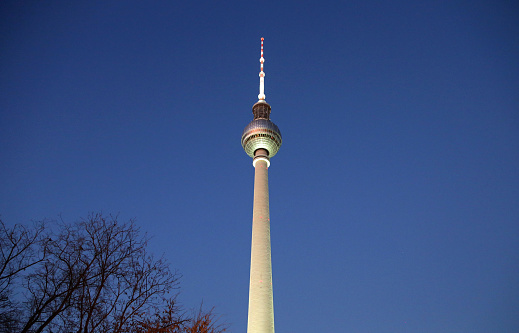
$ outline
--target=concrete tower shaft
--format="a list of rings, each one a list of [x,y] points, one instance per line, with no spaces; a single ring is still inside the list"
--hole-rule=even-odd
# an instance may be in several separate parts
[[[267,152],[262,149],[256,150],[256,156],[254,162],[255,173],[254,188],[253,215],[252,240],[251,251],[250,283],[249,296],[248,333],[274,333],[273,289],[272,282],[271,250],[270,233],[269,195],[268,184],[268,161]]]

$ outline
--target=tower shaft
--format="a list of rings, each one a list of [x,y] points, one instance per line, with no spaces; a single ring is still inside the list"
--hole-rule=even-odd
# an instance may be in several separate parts
[[[271,248],[270,237],[269,195],[268,186],[268,154],[266,150],[262,149],[258,149],[255,153],[255,159],[254,164],[255,170],[252,237],[249,300],[248,324],[247,333],[274,333],[273,289],[272,284]]]

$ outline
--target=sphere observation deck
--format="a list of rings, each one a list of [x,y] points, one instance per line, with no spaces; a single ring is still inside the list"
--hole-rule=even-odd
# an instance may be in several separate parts
[[[271,109],[270,105],[263,100],[259,100],[253,107],[254,118],[245,128],[242,135],[241,142],[243,148],[248,155],[253,158],[256,150],[260,149],[264,149],[268,151],[268,157],[271,158],[279,151],[282,143],[282,137],[279,129],[270,119],[270,115]]]

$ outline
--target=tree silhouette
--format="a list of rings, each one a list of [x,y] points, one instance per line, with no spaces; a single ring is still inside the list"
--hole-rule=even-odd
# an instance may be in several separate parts
[[[21,225],[15,225],[12,229],[8,229],[0,219],[0,331],[4,332],[13,331],[19,322],[20,310],[19,306],[12,301],[12,292],[20,278],[26,270],[39,263],[45,258],[46,248],[40,244],[41,235],[44,230],[44,223],[35,224],[32,228],[27,228]],[[38,246],[42,250],[38,254],[34,248]]]
[[[170,269],[163,257],[157,258],[147,251],[148,237],[142,234],[133,221],[121,223],[113,216],[105,217],[100,214],[94,214],[73,224],[60,223],[57,232],[52,232],[42,223],[31,229],[18,225],[9,230],[1,222],[0,239],[0,308],[0,330],[5,332],[18,331],[25,333],[56,332],[110,332],[114,333],[125,332],[145,333],[164,332],[222,332],[226,329],[216,324],[211,311],[204,313],[201,309],[195,316],[189,316],[176,304],[176,296],[180,275]],[[20,297],[13,297],[12,291],[15,286],[21,290]]]

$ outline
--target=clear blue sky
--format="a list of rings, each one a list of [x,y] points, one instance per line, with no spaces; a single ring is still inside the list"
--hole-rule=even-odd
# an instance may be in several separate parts
[[[253,166],[239,144],[242,130],[252,118],[251,107],[257,101],[260,37],[265,37],[266,97],[272,108],[272,119],[282,131],[284,144],[270,166],[270,181],[275,317],[277,332],[434,333],[519,332],[519,4],[515,1],[355,1],[226,1],[1,1],[0,12],[0,215],[8,225],[46,218],[73,221],[91,212],[118,213],[121,219],[135,218],[142,229],[153,236],[152,249],[165,255],[183,275],[181,300],[189,306],[214,306],[235,333],[246,331],[252,210]]]

